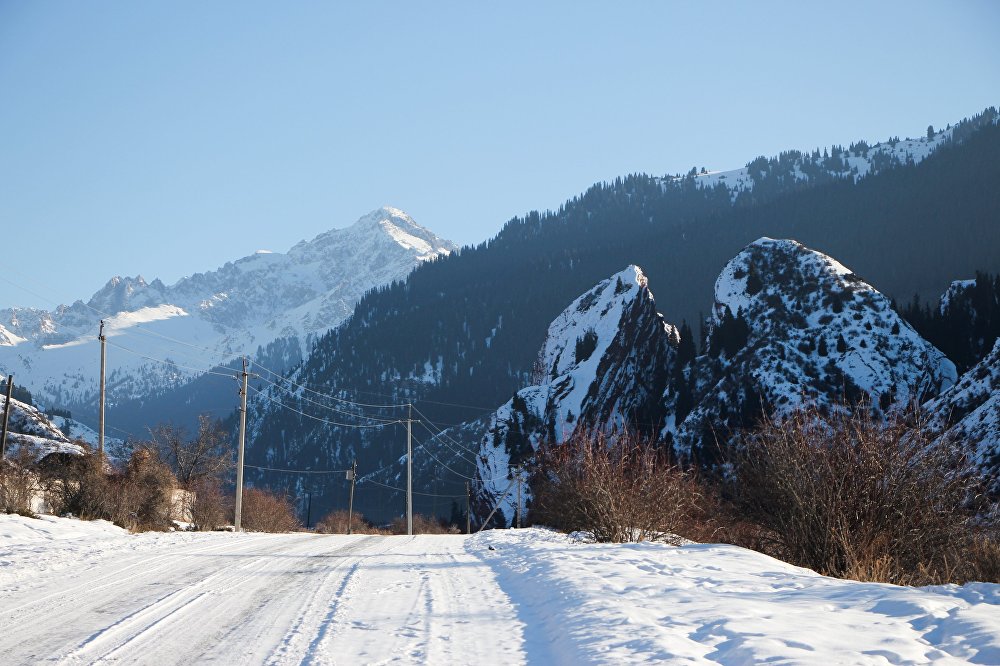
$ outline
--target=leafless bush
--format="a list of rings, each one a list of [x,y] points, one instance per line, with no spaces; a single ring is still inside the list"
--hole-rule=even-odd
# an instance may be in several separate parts
[[[704,538],[709,530],[709,519],[714,498],[691,472],[687,472],[670,463],[665,452],[627,432],[613,439],[600,432],[578,434],[562,445],[543,445],[536,453],[531,482],[534,498],[531,505],[531,521],[567,531],[588,531],[600,542],[660,541],[679,542],[679,537]]]
[[[989,553],[996,553],[995,544],[987,539],[996,521],[985,520],[981,479],[958,446],[948,441],[935,441],[915,414],[878,415],[861,405],[852,411],[838,410],[827,416],[814,409],[805,409],[780,422],[765,419],[756,430],[746,435],[733,460],[733,498],[741,515],[761,528],[759,547],[773,555],[829,575],[907,584],[924,584],[967,580],[989,574]],[[973,552],[982,555],[980,564],[968,559]]]
[[[227,524],[227,517],[232,511],[231,503],[228,496],[223,493],[220,482],[215,479],[203,478],[193,482],[191,490],[195,493],[190,508],[191,521],[197,531],[210,531]]]
[[[346,534],[348,525],[348,512],[345,510],[336,510],[323,517],[316,525],[316,530],[319,533],[330,534]],[[360,513],[354,512],[351,518],[351,533],[356,534],[383,534],[384,532],[374,526]]]
[[[434,517],[417,514],[413,516],[413,534],[459,534],[458,528],[449,525],[443,521]],[[398,517],[391,522],[389,530],[391,534],[398,535],[403,535],[407,534],[407,521],[405,517]]]
[[[33,461],[29,453],[22,448],[13,459],[7,458],[0,460],[0,511],[10,514],[15,513],[27,516],[33,516],[31,505],[32,497],[38,486],[36,476],[31,469]]]
[[[56,514],[62,515],[71,514],[84,519],[110,519],[110,484],[106,470],[106,460],[96,452],[86,449],[84,454],[55,453],[47,456],[38,464],[40,482],[46,494],[47,500]]]
[[[262,489],[250,488],[243,491],[242,504],[241,526],[243,530],[261,532],[290,532],[301,528],[301,524],[297,518],[292,503],[287,498]]]
[[[172,474],[151,449],[141,448],[135,450],[123,470],[110,470],[105,458],[97,453],[89,451],[82,455],[54,454],[46,457],[38,466],[41,481],[50,502],[58,514],[71,514],[84,519],[107,519],[122,527],[136,531],[168,528],[170,524],[170,493],[175,484]]]

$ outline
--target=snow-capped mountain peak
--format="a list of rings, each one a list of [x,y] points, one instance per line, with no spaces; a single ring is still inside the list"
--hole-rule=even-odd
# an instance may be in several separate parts
[[[292,247],[287,253],[260,251],[228,263],[215,270],[189,276],[168,287],[158,280],[147,282],[141,275],[134,277],[115,276],[86,302],[81,300],[50,312],[27,309],[0,309],[0,369],[23,375],[31,391],[44,401],[84,413],[95,388],[97,330],[99,319],[105,319],[108,336],[137,354],[129,359],[116,351],[108,367],[136,380],[145,356],[160,359],[170,358],[182,366],[207,370],[238,355],[249,354],[281,338],[296,339],[299,351],[307,347],[307,337],[333,328],[349,316],[355,303],[370,289],[404,278],[421,262],[447,255],[458,248],[420,225],[400,209],[384,207],[367,214],[348,227],[330,230]],[[114,385],[120,399],[134,398],[193,377],[196,373],[172,368],[169,372],[141,373],[156,380],[158,387],[124,378]]]

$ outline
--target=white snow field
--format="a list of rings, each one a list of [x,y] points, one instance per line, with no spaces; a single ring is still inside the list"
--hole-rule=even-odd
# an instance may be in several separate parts
[[[0,516],[0,663],[134,663],[343,664],[374,663],[487,664],[676,663],[928,664],[1000,663],[1000,584],[907,588],[830,579],[747,550],[723,545],[591,544],[541,529],[493,531],[474,536],[381,537],[298,534],[179,533],[130,535],[106,523]]]

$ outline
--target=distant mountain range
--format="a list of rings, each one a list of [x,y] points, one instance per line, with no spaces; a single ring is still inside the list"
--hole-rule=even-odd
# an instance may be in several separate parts
[[[4,373],[14,373],[18,384],[27,386],[41,404],[72,410],[75,417],[93,423],[99,364],[98,326],[103,318],[108,339],[109,423],[129,431],[162,420],[164,401],[176,404],[170,415],[191,423],[203,405],[177,410],[176,403],[186,403],[205,372],[243,354],[277,363],[279,371],[299,361],[313,338],[344,321],[365,292],[403,278],[418,264],[447,255],[458,248],[419,225],[401,210],[385,207],[366,215],[350,227],[333,230],[296,245],[285,254],[262,250],[212,271],[191,275],[168,287],[159,280],[147,282],[141,277],[115,277],[89,299],[49,311],[25,308],[0,309],[0,366]],[[234,404],[231,390],[219,410],[227,414]]]

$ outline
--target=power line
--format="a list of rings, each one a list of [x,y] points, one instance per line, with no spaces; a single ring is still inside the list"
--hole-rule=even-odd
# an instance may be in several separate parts
[[[387,404],[370,404],[353,401],[333,395],[320,392],[298,383],[294,382],[289,378],[279,374],[263,366],[256,362],[252,361],[253,365],[286,382],[296,387],[317,395],[345,403],[362,407],[377,408],[398,408],[407,407],[409,403]],[[341,389],[346,391],[352,389]],[[352,391],[358,393],[362,393],[359,391]]]
[[[141,353],[125,347],[109,340],[108,344],[116,348],[144,359],[173,367],[179,368],[202,374],[221,376],[229,378],[235,377],[235,374],[231,374],[223,373],[211,370],[205,370],[179,364],[173,361],[155,358]]]
[[[341,427],[356,428],[360,429],[365,428],[379,428],[399,423],[401,421],[390,421],[382,423],[365,425],[359,424],[340,423],[319,417],[313,416],[285,404],[261,391],[251,386],[249,388],[257,395],[261,396],[266,400],[293,412],[300,414],[302,416],[327,424]]]
[[[388,485],[371,479],[360,480],[358,484],[369,483],[388,489],[405,493],[406,489]],[[412,494],[422,496],[448,498],[453,499],[463,497],[466,495],[447,495],[428,493],[423,493],[414,491]]]
[[[298,470],[266,467],[244,464],[244,467],[265,471],[302,474],[346,474],[349,470],[345,469],[341,470]]]
[[[398,420],[380,418],[340,409],[335,407],[318,402],[304,396],[296,396],[300,399],[323,408],[328,409],[332,411],[351,416],[388,423],[394,423]],[[258,379],[282,391],[288,391],[289,395],[295,395],[295,393],[275,382],[269,380],[257,374]],[[254,363],[255,366],[260,367],[258,364]],[[316,393],[314,390],[309,392]]]

